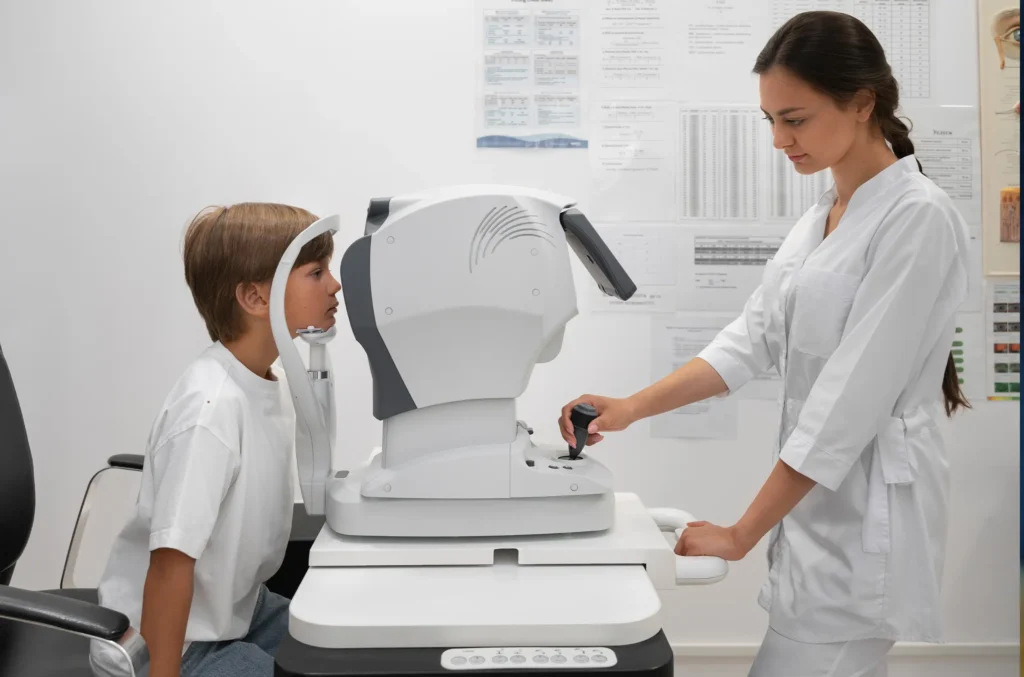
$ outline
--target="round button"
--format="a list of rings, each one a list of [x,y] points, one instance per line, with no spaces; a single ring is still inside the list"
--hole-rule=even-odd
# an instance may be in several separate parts
[[[552,657],[551,662],[560,664],[565,663],[568,659],[563,655],[559,654]]]
[[[585,663],[589,662],[589,657],[588,657],[584,655],[576,655],[573,660],[578,663]]]
[[[574,483],[570,485],[570,487],[571,491],[575,491],[574,492],[578,490],[578,485]]]
[[[467,659],[462,656],[455,656],[451,661],[453,665],[462,665],[466,663]]]
[[[485,662],[485,658],[482,656],[476,655],[472,657],[471,657],[469,662],[472,664],[481,664]]]
[[[607,657],[599,654],[592,657],[592,660],[597,663],[603,663],[608,661]]]
[[[492,658],[493,662],[497,664],[503,664],[508,662],[508,658],[503,655],[497,655]]]
[[[525,656],[519,654],[513,655],[510,660],[513,663],[519,664],[527,662]]]
[[[532,660],[536,663],[547,663],[549,659],[544,655],[535,655]]]

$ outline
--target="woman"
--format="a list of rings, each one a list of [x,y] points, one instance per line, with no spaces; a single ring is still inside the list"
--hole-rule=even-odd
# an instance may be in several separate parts
[[[885,657],[895,640],[937,641],[940,636],[939,590],[946,534],[947,459],[936,423],[938,398],[943,398],[947,417],[966,404],[951,356],[955,312],[968,293],[967,228],[946,195],[921,173],[906,126],[897,118],[898,88],[879,42],[862,22],[841,13],[811,12],[795,16],[775,33],[756,60],[761,102],[776,145],[803,175],[831,168],[834,186],[795,224],[739,316],[695,359],[653,385],[625,399],[586,395],[565,406],[560,422],[564,439],[575,444],[569,413],[578,402],[589,402],[599,413],[589,430],[588,445],[602,441],[604,432],[622,430],[635,421],[715,396],[726,395],[771,367],[782,375],[782,414],[772,473],[740,521],[728,528],[699,521],[688,526],[676,546],[676,553],[742,559],[769,530],[769,575],[758,601],[769,613],[769,631],[752,668],[751,676],[885,675]]]

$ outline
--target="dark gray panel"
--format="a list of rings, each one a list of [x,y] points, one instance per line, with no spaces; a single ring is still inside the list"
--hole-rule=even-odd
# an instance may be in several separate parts
[[[371,198],[367,211],[367,217],[364,235],[371,235],[376,232],[385,221],[389,215],[391,196],[384,198]]]
[[[565,232],[567,241],[603,292],[607,295],[627,300],[636,292],[636,286],[589,221],[579,210],[572,208],[563,212],[560,217],[561,224]]]
[[[356,339],[363,347],[367,355],[373,381],[373,414],[379,421],[417,408],[378,330],[373,309],[370,268],[371,262],[371,236],[365,236],[355,241],[346,251],[341,261],[340,278],[351,328]]]

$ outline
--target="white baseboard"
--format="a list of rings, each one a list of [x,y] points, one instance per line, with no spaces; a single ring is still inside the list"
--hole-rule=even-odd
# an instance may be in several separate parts
[[[913,657],[944,658],[959,657],[999,657],[1018,656],[1020,652],[1019,642],[994,643],[942,643],[936,644],[907,642],[896,644],[888,655],[896,658],[902,656]],[[759,648],[759,644],[751,643],[716,644],[672,643],[673,654],[678,658],[754,658]]]

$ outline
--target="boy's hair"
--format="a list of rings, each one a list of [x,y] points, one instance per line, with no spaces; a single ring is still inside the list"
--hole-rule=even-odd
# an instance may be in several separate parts
[[[319,218],[304,209],[281,204],[261,203],[243,203],[225,207],[207,207],[192,220],[185,233],[183,253],[185,277],[197,308],[213,341],[231,341],[241,337],[246,327],[243,312],[236,298],[236,288],[242,283],[263,283],[271,280],[287,247],[294,238]],[[307,243],[300,252],[294,267],[331,257],[333,253],[333,240],[330,233],[324,233]]]

